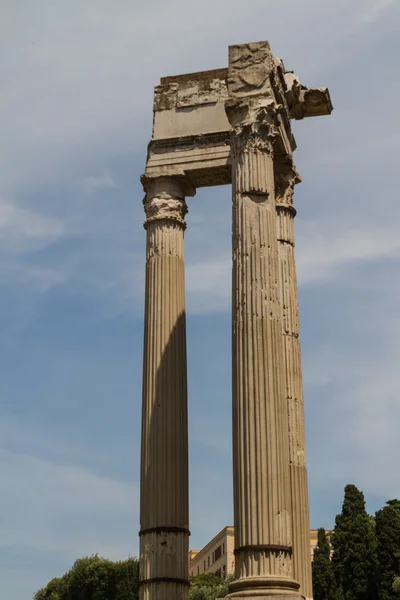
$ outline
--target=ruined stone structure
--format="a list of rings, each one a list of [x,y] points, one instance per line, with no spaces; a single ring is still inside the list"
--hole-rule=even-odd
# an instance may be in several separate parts
[[[230,590],[231,597],[295,599],[312,598],[309,540],[309,516],[296,273],[294,255],[294,224],[293,189],[300,180],[292,158],[296,147],[290,120],[329,114],[333,111],[327,88],[308,89],[273,55],[267,41],[229,47],[229,68],[164,78],[155,89],[153,133],[143,178],[147,239],[141,473],[140,600],[185,600],[188,590],[188,458],[184,258],[186,197],[194,195],[197,187],[231,184],[233,213],[232,363],[233,375],[233,462],[234,484],[235,578]]]

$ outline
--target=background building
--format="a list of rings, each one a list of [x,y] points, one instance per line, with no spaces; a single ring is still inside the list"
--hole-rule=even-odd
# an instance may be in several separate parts
[[[228,526],[221,530],[202,550],[189,550],[189,572],[190,576],[206,573],[213,573],[219,577],[224,578],[234,573],[235,564],[234,549],[234,526]],[[317,544],[317,532],[319,531],[314,529],[310,531],[310,559],[313,560],[314,551]],[[329,542],[332,531],[326,530]]]
[[[189,555],[189,575],[196,575],[206,573],[213,573],[222,578],[226,577],[234,572],[235,561],[234,556],[234,526],[227,526],[221,531],[201,550],[190,550]]]

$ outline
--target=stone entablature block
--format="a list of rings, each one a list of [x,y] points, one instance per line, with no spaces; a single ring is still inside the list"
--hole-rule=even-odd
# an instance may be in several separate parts
[[[227,100],[236,103],[248,98],[261,98],[272,106],[277,113],[280,133],[276,140],[275,155],[291,155],[297,146],[290,127],[290,120],[330,114],[332,107],[328,88],[306,89],[292,71],[286,71],[282,61],[272,56],[268,41],[229,47],[230,67],[226,68],[162,78],[159,85],[154,88],[154,114],[152,138],[149,145],[145,177],[150,178],[164,176],[187,176],[195,188],[231,183],[230,125],[226,111]]]

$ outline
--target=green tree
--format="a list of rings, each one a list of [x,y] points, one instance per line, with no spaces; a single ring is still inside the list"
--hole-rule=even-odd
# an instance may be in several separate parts
[[[394,582],[393,580],[392,588],[395,595],[394,597],[399,599],[400,595],[400,577],[395,577]]]
[[[38,591],[34,596],[34,600],[64,600],[64,598],[67,598],[67,574],[60,578],[55,578],[50,581],[45,588]]]
[[[377,554],[379,566],[378,567],[378,596],[380,600],[393,600],[399,596],[393,588],[393,583],[396,577],[400,575],[400,501],[396,499],[387,502],[385,507],[378,511],[375,518],[376,522]]]
[[[335,523],[335,529],[332,537],[333,553],[332,562],[339,595],[345,600],[377,600],[377,589],[376,585],[377,569],[376,541],[374,520],[366,513],[364,494],[353,485],[347,485],[345,489],[344,500],[341,514],[337,515]]]
[[[313,595],[315,600],[337,600],[337,587],[332,563],[330,559],[330,545],[324,528],[320,528],[318,531],[317,545],[314,552],[314,557],[312,567]]]
[[[190,577],[189,600],[214,600],[227,596],[229,585],[231,578],[223,580],[211,573],[206,573]]]
[[[69,572],[62,577],[51,580],[46,587],[38,591],[34,596],[34,600],[111,600],[138,600],[139,561],[133,558],[124,561],[114,562],[107,560],[96,555],[77,560]]]

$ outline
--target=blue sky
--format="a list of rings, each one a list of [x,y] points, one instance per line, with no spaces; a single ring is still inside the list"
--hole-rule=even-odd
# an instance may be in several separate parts
[[[27,599],[50,579],[68,570],[76,558],[97,552],[114,560],[137,554],[144,266],[143,193],[140,185],[151,128],[153,87],[162,76],[226,66],[228,44],[268,39],[275,54],[309,86],[329,86],[335,109],[331,117],[293,123],[298,146],[295,159],[303,181],[296,189],[296,234],[312,527],[331,526],[341,505],[344,485],[350,481],[364,490],[370,513],[400,493],[399,451],[400,323],[398,312],[400,289],[400,256],[398,184],[399,143],[398,102],[400,90],[398,74],[400,6],[395,0],[253,0],[249,4],[235,0],[108,1],[100,0],[19,3],[5,0],[0,34],[0,69],[2,73],[0,167],[0,461],[0,595],[10,600]],[[202,189],[190,202],[186,238],[190,425],[191,547],[200,547],[232,520],[230,424],[230,189]]]

